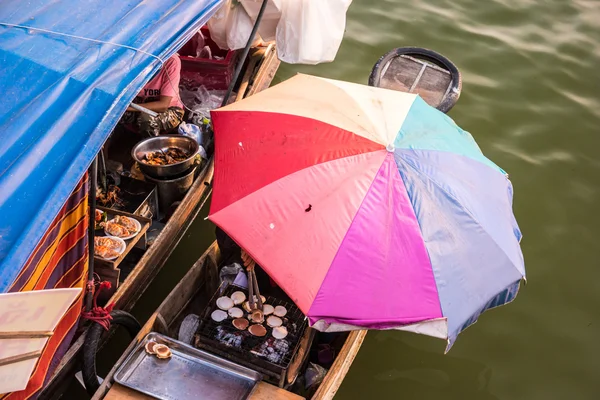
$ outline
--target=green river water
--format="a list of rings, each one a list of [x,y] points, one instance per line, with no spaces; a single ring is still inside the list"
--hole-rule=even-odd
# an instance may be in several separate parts
[[[390,48],[413,45],[433,49],[452,59],[463,73],[463,93],[450,115],[461,126],[472,133],[486,155],[510,173],[515,192],[514,209],[524,236],[522,246],[526,263],[528,281],[513,304],[485,313],[479,322],[461,334],[452,350],[444,356],[444,341],[402,332],[370,332],[336,398],[341,399],[576,399],[600,399],[600,207],[600,126],[600,0],[571,0],[355,0],[349,10],[346,36],[335,62],[316,66],[282,65],[276,81],[302,72],[366,84],[372,64]],[[212,241],[212,227],[201,216],[194,223],[133,313],[142,321],[146,319]],[[125,345],[124,341],[100,352],[104,368],[116,360]]]

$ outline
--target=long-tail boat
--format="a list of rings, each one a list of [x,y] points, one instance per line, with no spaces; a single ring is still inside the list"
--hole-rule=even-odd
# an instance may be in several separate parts
[[[0,88],[3,93],[0,103],[0,273],[0,293],[71,287],[91,288],[95,283],[89,278],[94,258],[89,241],[90,219],[89,194],[92,184],[88,170],[124,112],[140,90],[161,67],[162,63],[189,42],[221,4],[220,0],[189,0],[154,2],[89,1],[82,3],[71,0],[37,0],[26,3],[8,0],[0,8]],[[183,199],[153,229],[152,243],[137,251],[127,270],[104,268],[96,262],[96,272],[102,279],[113,280],[113,293],[103,303],[120,310],[129,311],[157,274],[209,196],[214,164],[209,155]],[[85,296],[83,292],[64,316],[48,341],[25,390],[1,395],[3,399],[50,397],[59,392],[75,372],[89,322],[81,318]],[[274,44],[265,44],[248,50],[246,57],[238,61],[243,67],[233,90],[238,100],[268,87],[279,65]],[[135,215],[150,217],[147,209],[134,211]]]

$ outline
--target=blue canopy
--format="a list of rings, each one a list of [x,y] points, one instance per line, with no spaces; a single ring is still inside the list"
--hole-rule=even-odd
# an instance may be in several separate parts
[[[67,198],[87,169],[130,102],[161,65],[160,59],[165,60],[173,54],[203,25],[223,0],[3,0],[0,12],[0,294],[9,287]]]

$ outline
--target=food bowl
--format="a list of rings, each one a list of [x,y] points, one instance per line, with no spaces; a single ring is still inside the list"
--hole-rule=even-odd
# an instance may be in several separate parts
[[[132,150],[132,157],[139,165],[141,171],[146,175],[157,179],[174,177],[187,171],[192,167],[195,157],[199,150],[199,145],[195,140],[189,137],[180,135],[163,135],[155,137],[148,138],[136,144]],[[164,165],[156,165],[148,164],[145,160],[146,154],[159,151],[165,152],[171,147],[178,148],[188,153],[189,157],[182,161],[175,163]]]

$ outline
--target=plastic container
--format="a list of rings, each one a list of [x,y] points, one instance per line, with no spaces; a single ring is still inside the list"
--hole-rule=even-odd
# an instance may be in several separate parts
[[[202,129],[198,126],[191,123],[181,122],[178,128],[179,134],[193,138],[199,145],[203,145]]]
[[[180,49],[179,53],[181,61],[181,77],[180,84],[190,90],[195,89],[203,85],[209,90],[226,90],[231,82],[237,61],[239,58],[239,51],[221,50],[211,38],[207,27],[202,27],[201,32],[198,32]],[[198,43],[203,40],[205,45],[209,47],[213,57],[220,57],[223,59],[218,59],[196,58]],[[204,39],[199,35],[203,35]]]

